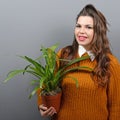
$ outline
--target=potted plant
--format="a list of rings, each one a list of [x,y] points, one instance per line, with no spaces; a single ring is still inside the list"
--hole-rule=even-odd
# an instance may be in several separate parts
[[[68,67],[73,64],[82,60],[88,59],[89,57],[90,56],[86,56],[79,58],[77,58],[73,60],[69,60],[61,59],[56,55],[58,54],[54,51],[56,51],[57,45],[54,45],[48,48],[42,47],[41,48],[42,55],[39,58],[35,59],[35,60],[27,56],[20,56],[20,57],[30,63],[23,69],[13,70],[9,72],[5,80],[4,81],[5,83],[11,79],[15,76],[21,73],[23,73],[23,76],[26,72],[27,73],[31,74],[37,78],[35,80],[31,80],[32,83],[35,87],[32,91],[29,97],[30,98],[39,91],[40,94],[42,98],[43,103],[47,106],[52,106],[56,107],[54,102],[53,105],[48,105],[52,98],[51,97],[52,96],[58,95],[56,96],[60,99],[61,95],[62,91],[61,93],[60,83],[63,78],[64,78],[67,73],[76,70],[83,70],[92,71],[92,69],[88,67],[84,66],[77,67],[73,68],[69,68]],[[58,60],[63,60],[69,62],[62,68],[58,68],[56,71],[56,61],[60,61]],[[58,110],[59,112],[60,100],[54,100],[59,102],[59,103],[55,103],[59,106],[56,109],[57,112]],[[76,86],[78,86],[78,84],[76,78],[72,78],[72,76],[68,76],[72,79],[76,81]],[[45,98],[46,100],[45,96],[50,97],[49,99],[47,102],[44,102]],[[66,69],[67,67],[68,69]]]

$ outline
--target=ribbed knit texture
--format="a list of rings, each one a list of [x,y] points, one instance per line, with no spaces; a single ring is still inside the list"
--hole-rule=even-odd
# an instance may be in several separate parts
[[[78,81],[79,85],[78,89],[77,86],[76,88],[75,81],[69,78],[67,78],[63,79],[62,86],[62,90],[63,92],[61,106],[60,111],[61,112],[57,113],[57,116],[55,120],[120,120],[120,65],[116,58],[114,56],[110,55],[111,62],[110,65],[110,70],[111,74],[110,81],[107,89],[107,87],[101,88],[103,87],[97,87],[91,77],[90,73],[88,72],[80,71],[68,74],[70,76],[75,77]],[[94,68],[96,64],[96,60],[92,61],[89,59],[87,60],[81,61],[78,65],[92,67],[90,68]]]

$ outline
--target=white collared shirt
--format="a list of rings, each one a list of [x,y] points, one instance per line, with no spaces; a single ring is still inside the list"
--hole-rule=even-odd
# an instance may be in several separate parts
[[[87,53],[90,57],[90,58],[92,62],[95,58],[95,55],[92,53],[93,52],[89,50],[88,52],[83,46],[79,45],[78,49],[78,53],[80,57],[87,52]]]

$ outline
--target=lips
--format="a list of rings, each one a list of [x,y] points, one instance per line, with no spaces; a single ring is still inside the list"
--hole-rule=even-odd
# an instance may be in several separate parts
[[[83,36],[78,36],[78,40],[81,41],[83,41],[87,39],[87,37]]]

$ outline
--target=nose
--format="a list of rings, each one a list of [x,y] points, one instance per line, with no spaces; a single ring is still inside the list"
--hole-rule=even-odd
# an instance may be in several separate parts
[[[81,27],[79,31],[81,33],[85,33],[85,28],[83,27]]]

